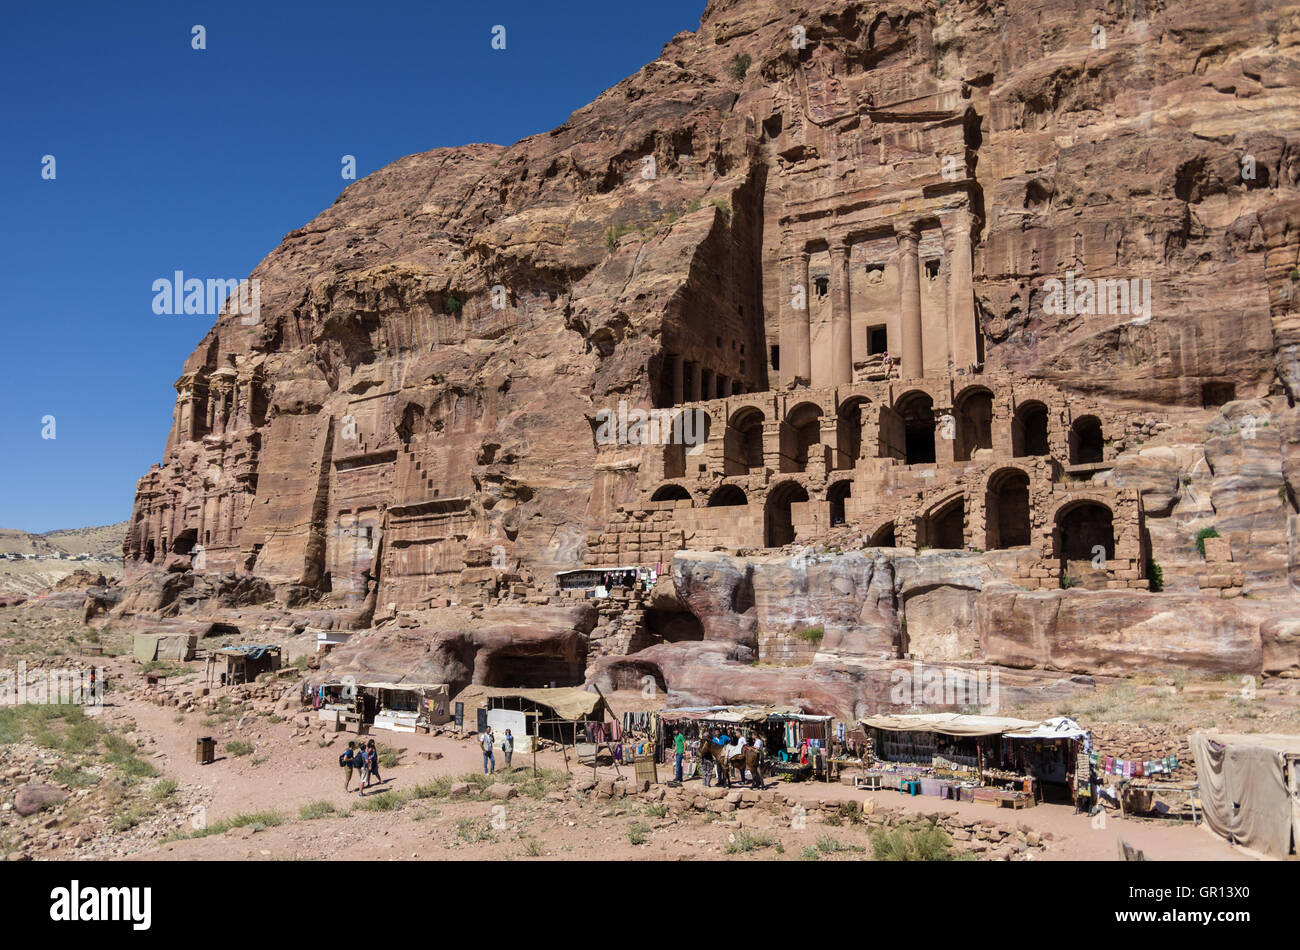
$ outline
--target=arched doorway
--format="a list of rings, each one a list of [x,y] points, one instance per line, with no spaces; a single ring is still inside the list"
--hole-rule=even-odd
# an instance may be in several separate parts
[[[747,505],[748,501],[744,492],[738,485],[724,484],[715,490],[708,500],[707,507],[723,507]]]
[[[967,390],[957,398],[955,409],[955,461],[969,461],[977,449],[992,449],[992,431],[993,397],[991,392],[983,388],[973,388]]]
[[[795,532],[792,505],[809,501],[809,496],[803,486],[796,482],[783,482],[768,493],[765,509],[765,547],[780,547],[795,541]]]
[[[959,550],[965,547],[964,531],[965,523],[965,510],[964,497],[959,495],[935,508],[924,520],[923,544],[930,548]]]
[[[1070,464],[1084,464],[1102,462],[1104,441],[1100,420],[1094,416],[1082,416],[1072,424],[1069,438]]]
[[[782,450],[781,470],[787,472],[805,472],[809,461],[821,447],[821,408],[813,403],[803,403],[788,413],[781,433]]]
[[[933,401],[927,393],[915,392],[903,398],[894,409],[900,418],[904,431],[904,462],[909,465],[934,463],[936,458],[935,449],[935,424]]]
[[[1013,457],[1044,456],[1051,453],[1048,438],[1048,411],[1046,405],[1035,400],[1021,404],[1017,409],[1012,424]]]
[[[986,548],[990,550],[1024,546],[1031,543],[1031,534],[1029,477],[1025,472],[1015,468],[998,471],[989,479],[986,495]]]
[[[690,495],[688,491],[680,485],[674,484],[666,484],[657,489],[652,496],[651,501],[656,502],[690,500]]]
[[[1089,500],[1076,502],[1061,509],[1057,514],[1055,536],[1057,557],[1063,562],[1091,561],[1103,552],[1106,560],[1114,558],[1114,540],[1113,515],[1109,507],[1099,502]]]
[[[844,524],[846,520],[846,501],[851,495],[852,484],[851,480],[845,479],[831,485],[827,493],[827,497],[829,505],[829,514],[831,526]]]
[[[858,398],[842,403],[837,414],[837,439],[838,457],[836,468],[846,470],[855,468],[863,455],[862,446],[862,426],[865,408],[869,401],[864,398]]]
[[[764,413],[755,407],[746,407],[737,411],[729,421],[724,440],[724,475],[748,475],[751,469],[758,469],[764,466],[763,435]]]
[[[896,546],[895,531],[895,524],[891,521],[880,527],[871,536],[868,547],[887,547],[892,548]]]

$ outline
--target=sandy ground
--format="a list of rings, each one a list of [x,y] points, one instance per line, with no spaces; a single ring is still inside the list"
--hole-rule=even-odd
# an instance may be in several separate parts
[[[826,826],[812,820],[801,830],[784,818],[753,808],[734,813],[745,827],[767,832],[782,844],[783,853],[769,847],[744,855],[725,855],[733,828],[695,816],[677,820],[647,814],[645,804],[632,798],[603,802],[516,798],[506,802],[462,801],[415,801],[394,812],[353,811],[346,817],[298,820],[299,807],[324,800],[342,812],[383,790],[404,790],[437,777],[481,770],[481,757],[472,741],[420,735],[376,733],[377,742],[405,750],[400,765],[384,774],[385,782],[364,795],[345,791],[336,755],[352,736],[340,733],[328,748],[320,747],[318,733],[293,738],[293,721],[273,725],[263,720],[236,734],[255,746],[253,755],[221,758],[209,766],[196,764],[194,753],[198,724],[177,727],[174,709],[140,703],[108,711],[108,717],[128,716],[157,742],[157,767],[203,801],[208,823],[246,813],[276,810],[295,820],[257,832],[244,828],[205,837],[154,844],[135,856],[144,859],[504,859],[528,857],[625,859],[754,858],[797,857],[824,836],[869,850],[867,831],[861,826]],[[1051,835],[1041,860],[1114,860],[1119,835],[1154,860],[1242,860],[1251,857],[1201,827],[1170,821],[1111,818],[1102,829],[1067,805],[1044,804],[1015,812],[982,804],[904,796],[894,792],[860,792],[843,785],[780,783],[787,797],[807,801],[873,799],[877,807],[920,813],[951,813]],[[564,769],[564,758],[554,750],[537,755],[539,768]],[[649,826],[644,843],[632,844],[628,831],[635,822]],[[532,756],[515,756],[514,769],[531,769]],[[599,776],[614,778],[614,769],[605,766]],[[424,759],[419,752],[440,753],[439,759]],[[270,756],[259,765],[252,762],[262,753]]]
[[[369,811],[367,804],[385,791],[405,792],[433,780],[481,772],[481,757],[472,739],[375,732],[378,743],[403,751],[398,766],[384,770],[385,783],[365,794],[345,791],[337,757],[353,734],[326,735],[307,709],[275,713],[192,711],[152,704],[143,694],[141,668],[126,656],[89,660],[106,666],[114,687],[103,712],[104,726],[131,739],[160,775],[137,784],[122,807],[148,808],[152,814],[126,831],[110,831],[104,822],[91,835],[36,854],[40,857],[170,859],[585,859],[853,859],[871,855],[868,826],[824,824],[816,811],[801,828],[790,814],[749,807],[723,817],[691,811],[677,817],[636,797],[599,801],[560,794],[567,781],[554,783],[551,794],[535,798],[524,795],[505,801],[420,798],[389,811]],[[1152,860],[1244,860],[1256,857],[1187,822],[1109,817],[1103,828],[1068,805],[1046,804],[1016,811],[980,804],[857,790],[838,784],[768,782],[798,801],[871,801],[876,809],[921,814],[953,814],[1043,836],[1048,847],[1031,855],[1034,860],[1115,860],[1120,836]],[[10,612],[21,621],[0,644],[31,658],[74,647],[70,623],[47,613]],[[266,811],[278,814],[284,823],[262,828],[263,823],[190,838],[195,829]],[[218,737],[218,761],[206,767],[195,762],[195,741],[206,734]],[[736,854],[733,838],[742,828],[764,835],[764,845]],[[563,775],[566,762],[558,750],[538,754],[538,767]],[[636,692],[606,696],[618,712],[646,705]],[[167,780],[179,783],[174,795],[158,803],[149,800],[150,785]],[[334,811],[321,818],[301,818],[300,808],[326,802]],[[226,753],[223,746],[236,737],[253,746],[245,756]],[[516,756],[514,769],[532,769],[532,756]],[[590,778],[591,769],[574,765],[573,773]],[[614,768],[602,767],[600,778],[615,778]]]

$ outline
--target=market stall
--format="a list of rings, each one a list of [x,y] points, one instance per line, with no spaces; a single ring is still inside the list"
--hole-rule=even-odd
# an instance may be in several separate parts
[[[686,751],[683,761],[683,778],[688,779],[698,774],[699,764],[696,748],[700,738],[709,728],[731,737],[738,735],[738,730],[748,731],[766,723],[768,707],[719,705],[662,710],[651,714],[651,734],[656,762],[671,765],[671,751],[675,735],[680,731],[685,740]]]
[[[617,730],[618,723],[606,721],[607,706],[599,693],[576,687],[562,687],[523,689],[473,685],[467,688],[454,698],[476,712],[473,728],[480,729],[488,725],[501,737],[508,728],[515,739],[515,751],[521,753],[531,753],[538,738],[558,742],[568,747],[593,735],[605,740]]]
[[[828,756],[834,725],[833,717],[826,715],[811,715],[789,708],[721,705],[664,710],[650,714],[650,733],[658,762],[668,765],[674,737],[679,730],[686,741],[686,752],[683,762],[683,778],[689,778],[699,773],[696,746],[702,733],[711,729],[734,740],[743,733],[761,739],[764,767],[779,779],[798,780],[815,776],[824,779],[829,775]]]
[[[812,777],[828,781],[832,773],[831,753],[833,734],[833,716],[788,712],[771,712],[764,726],[764,751],[769,760],[768,765],[777,776],[795,780]]]
[[[562,592],[576,591],[583,592],[588,599],[603,599],[609,597],[613,590],[622,589],[647,592],[652,589],[658,577],[663,571],[664,565],[658,563],[655,567],[635,566],[624,566],[594,569],[586,568],[556,573],[557,588]]]
[[[303,701],[308,702],[317,713],[318,720],[325,723],[335,731],[341,731],[351,726],[359,729],[365,718],[365,704],[363,692],[357,689],[355,683],[338,681],[327,681],[314,685],[304,684]]]
[[[426,731],[432,726],[449,722],[450,697],[448,684],[429,684],[378,682],[360,686],[363,696],[365,722],[374,728],[397,732]]]
[[[1029,738],[1045,724],[1006,717],[938,713],[929,714],[865,717],[860,722],[867,734],[870,764],[863,774],[868,787],[897,789],[908,794],[922,794],[957,800],[980,801],[1016,807],[1033,804],[1039,791],[1034,774],[1025,768],[1028,760],[1041,751]],[[1019,750],[1008,734],[1020,734],[1029,745]]]
[[[205,678],[211,683],[215,677],[221,686],[251,683],[262,673],[279,670],[281,666],[281,648],[276,645],[242,645],[223,647],[209,654]]]
[[[1034,792],[1042,799],[1063,797],[1078,803],[1086,799],[1089,806],[1094,802],[1092,772],[1089,760],[1092,752],[1090,733],[1069,717],[1056,717],[1045,721],[1032,728],[1007,731],[1002,736],[1000,771],[1014,781],[1024,776],[1032,779]]]

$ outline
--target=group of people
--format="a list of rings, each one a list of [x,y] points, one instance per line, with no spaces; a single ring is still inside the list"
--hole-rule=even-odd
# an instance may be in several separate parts
[[[727,747],[726,759],[729,760],[742,754],[747,745],[754,747],[761,757],[764,741],[753,731],[740,731],[734,740],[724,729],[709,727],[702,732],[695,745],[702,780],[705,787],[710,787],[713,779],[714,761],[713,757],[705,754],[706,745],[710,743]],[[674,781],[679,784],[683,781],[683,762],[686,749],[686,739],[680,728],[674,735]]]
[[[486,726],[484,732],[479,734],[478,739],[483,755],[483,766],[484,774],[491,774],[495,772],[495,736],[491,726]],[[514,738],[510,729],[506,729],[501,745],[505,758],[505,765],[508,770],[511,766],[511,762],[514,749]]]
[[[373,738],[359,747],[355,741],[350,741],[347,748],[339,757],[339,763],[345,770],[345,792],[351,792],[350,785],[354,771],[358,772],[360,783],[357,791],[361,793],[373,783],[382,785],[383,781],[379,773],[379,755]]]

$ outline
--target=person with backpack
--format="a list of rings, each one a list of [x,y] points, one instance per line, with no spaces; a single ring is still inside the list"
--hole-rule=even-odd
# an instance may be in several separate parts
[[[349,742],[346,750],[339,755],[339,765],[345,769],[345,792],[349,792],[357,755],[355,742]]]
[[[483,754],[483,766],[484,774],[495,773],[494,738],[491,727],[487,726],[484,731],[479,737],[479,741]]]
[[[361,785],[358,791],[363,794],[365,789],[369,784],[370,771],[367,756],[367,751],[363,744],[361,748],[357,749],[354,755],[355,766],[358,770]]]
[[[510,729],[506,729],[504,738],[502,744],[502,748],[505,755],[505,762],[507,770],[511,768],[511,763],[514,746],[514,739]]]
[[[379,758],[375,742],[373,738],[367,741],[366,752],[366,760],[370,777],[375,784],[382,784],[382,779],[379,772]]]

